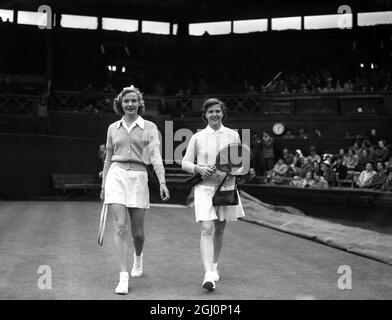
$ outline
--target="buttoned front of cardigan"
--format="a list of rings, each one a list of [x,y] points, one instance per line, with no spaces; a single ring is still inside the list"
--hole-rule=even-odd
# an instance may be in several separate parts
[[[160,183],[165,183],[165,172],[160,151],[160,144],[157,126],[153,123],[139,116],[128,128],[123,118],[111,124],[108,129],[106,147],[107,151],[105,161],[103,176],[102,186],[104,186],[107,173],[112,163],[125,169],[129,170],[146,171],[145,165],[152,164],[156,173]]]

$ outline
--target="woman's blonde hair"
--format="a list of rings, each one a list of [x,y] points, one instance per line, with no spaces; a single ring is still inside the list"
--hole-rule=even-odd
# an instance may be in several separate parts
[[[143,93],[137,88],[132,85],[129,87],[125,87],[118,95],[114,100],[113,104],[113,108],[116,114],[123,115],[124,115],[124,111],[122,107],[122,100],[125,95],[129,93],[136,93],[139,102],[138,115],[142,115],[143,114],[145,110],[145,106],[143,98]]]

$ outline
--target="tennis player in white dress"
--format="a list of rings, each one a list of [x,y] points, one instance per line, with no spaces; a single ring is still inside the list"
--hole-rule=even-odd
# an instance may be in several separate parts
[[[127,294],[129,281],[128,266],[128,241],[129,224],[134,243],[134,263],[131,272],[132,277],[141,277],[143,272],[144,218],[145,209],[149,208],[148,174],[145,165],[152,163],[160,184],[160,192],[162,200],[165,201],[169,199],[169,193],[165,181],[165,172],[161,155],[157,128],[155,124],[142,118],[141,115],[144,110],[144,103],[142,93],[136,88],[132,86],[123,89],[114,102],[114,108],[117,113],[123,115],[122,119],[111,124],[108,129],[106,146],[107,152],[104,165],[101,198],[108,207],[108,212],[112,213],[115,229],[114,241],[118,256],[120,275],[120,280],[115,290],[116,294]]]
[[[218,261],[221,251],[223,243],[223,235],[227,221],[237,221],[237,218],[245,216],[239,197],[239,204],[235,206],[224,206],[214,207],[212,203],[212,198],[219,184],[222,180],[225,174],[215,170],[215,163],[217,154],[226,146],[233,143],[240,143],[240,139],[239,135],[236,131],[224,126],[222,122],[225,118],[227,114],[226,108],[221,100],[214,98],[210,98],[204,103],[202,109],[202,117],[204,121],[208,123],[207,127],[193,135],[187,147],[186,153],[182,162],[182,169],[190,173],[198,173],[202,175],[203,181],[195,186],[194,193],[195,215],[196,221],[200,222],[201,230],[200,246],[202,263],[204,267],[205,274],[202,286],[208,290],[214,290],[216,286],[215,282],[219,281],[220,277],[218,267]],[[229,189],[234,187],[235,178],[232,176],[227,178],[224,188]]]

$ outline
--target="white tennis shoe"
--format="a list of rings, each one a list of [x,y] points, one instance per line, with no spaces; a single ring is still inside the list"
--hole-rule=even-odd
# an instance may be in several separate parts
[[[206,271],[203,282],[202,287],[207,290],[212,291],[216,288],[213,272],[209,271],[207,273]]]
[[[136,255],[136,253],[134,253],[134,260],[133,267],[131,271],[131,277],[141,277],[143,274],[143,253],[139,256]]]
[[[116,288],[115,289],[115,293],[118,294],[128,294],[129,279],[129,275],[128,272],[120,272],[120,277],[119,282]]]
[[[218,263],[213,263],[213,269],[212,274],[213,272],[213,278],[215,282],[219,281],[220,279],[220,273],[218,267]]]

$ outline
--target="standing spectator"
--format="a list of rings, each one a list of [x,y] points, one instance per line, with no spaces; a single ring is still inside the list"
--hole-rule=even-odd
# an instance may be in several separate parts
[[[381,188],[382,191],[387,191],[392,192],[392,169],[389,169],[388,174],[388,175],[384,184]]]
[[[256,133],[252,135],[251,146],[251,165],[255,170],[257,175],[258,174],[262,174],[262,141],[258,134]]]
[[[274,165],[274,151],[273,149],[274,145],[274,141],[272,137],[266,132],[264,130],[263,135],[262,146],[262,157],[263,167],[265,171],[268,171],[272,169]]]
[[[373,157],[375,161],[380,160],[384,161],[383,162],[387,161],[389,153],[389,149],[386,147],[385,146],[385,140],[380,140],[379,139],[377,148],[374,151]]]
[[[359,188],[367,188],[370,184],[372,180],[372,178],[376,173],[373,169],[373,163],[369,161],[369,162],[366,163],[365,168],[360,174],[357,184]]]
[[[385,172],[385,169],[384,162],[380,161],[377,161],[376,166],[377,173],[373,176],[369,185],[368,184],[368,188],[377,189],[381,189],[381,188],[384,184],[387,178],[387,176]]]
[[[325,180],[323,176],[322,176],[318,173],[314,172],[313,175],[314,182],[311,188],[316,189],[328,189],[329,186],[327,181]]]

